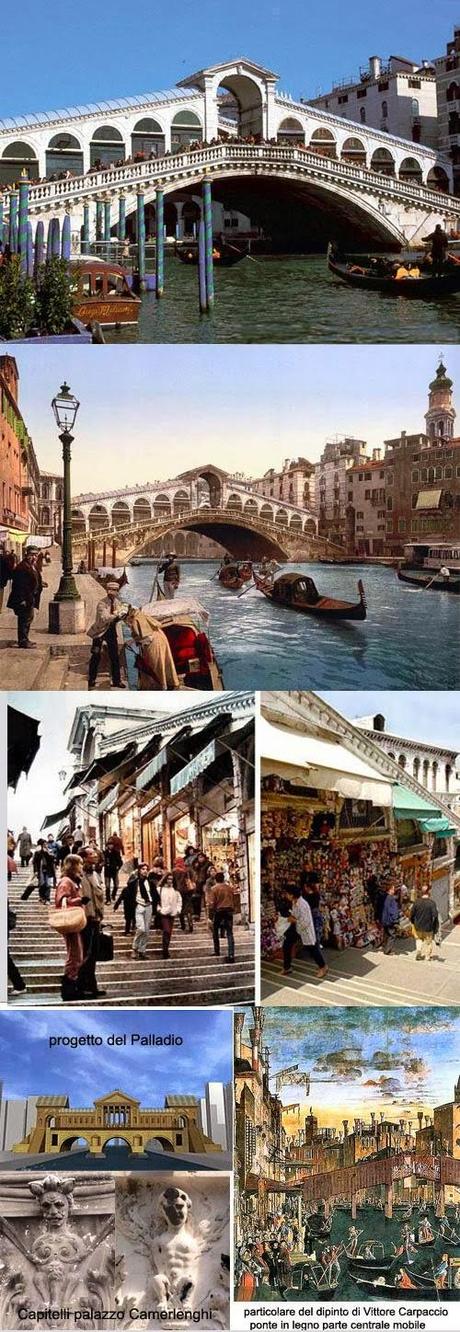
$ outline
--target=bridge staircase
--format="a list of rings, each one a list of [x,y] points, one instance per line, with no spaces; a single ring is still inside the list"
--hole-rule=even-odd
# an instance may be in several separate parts
[[[254,995],[254,932],[236,923],[234,927],[236,962],[232,966],[225,963],[226,941],[221,940],[221,957],[215,958],[209,925],[204,918],[194,924],[194,934],[183,933],[177,923],[174,928],[169,960],[163,960],[161,950],[161,933],[151,929],[146,961],[131,958],[132,936],[125,936],[122,905],[115,913],[112,905],[105,907],[105,922],[114,929],[114,962],[97,964],[98,986],[106,991],[105,998],[84,1001],[83,1006],[175,1006],[230,1005],[250,1002]],[[9,885],[8,897],[11,906],[17,915],[17,924],[9,939],[12,956],[27,986],[23,994],[10,997],[11,1003],[19,1005],[61,1005],[60,986],[65,956],[63,939],[48,926],[48,908],[39,901],[37,887],[25,903],[20,896],[32,878],[30,868],[18,871]]]

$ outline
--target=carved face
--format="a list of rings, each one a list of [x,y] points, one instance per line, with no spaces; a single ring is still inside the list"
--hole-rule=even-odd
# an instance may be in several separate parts
[[[69,1201],[63,1194],[56,1192],[48,1192],[41,1198],[40,1203],[42,1214],[48,1229],[53,1230],[58,1230],[64,1227],[68,1219],[69,1211]]]
[[[168,1187],[162,1193],[160,1199],[160,1212],[170,1227],[179,1228],[183,1223],[187,1221],[192,1205],[190,1197],[184,1192],[178,1188],[174,1187]]]

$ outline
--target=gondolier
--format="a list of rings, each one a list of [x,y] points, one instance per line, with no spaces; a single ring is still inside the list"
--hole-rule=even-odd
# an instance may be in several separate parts
[[[176,591],[180,584],[180,566],[174,552],[168,552],[164,559],[160,564],[158,568],[158,575],[163,574],[163,587],[165,595],[168,599],[173,599]]]

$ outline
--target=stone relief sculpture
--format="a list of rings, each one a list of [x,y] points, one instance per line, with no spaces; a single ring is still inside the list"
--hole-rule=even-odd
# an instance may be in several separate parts
[[[206,1326],[215,1329],[227,1328],[229,1315],[229,1180],[224,1177],[182,1176],[174,1175],[167,1180],[131,1176],[120,1186],[117,1196],[117,1251],[124,1269],[120,1303],[126,1314],[125,1327],[135,1326],[131,1313],[133,1309],[153,1311],[157,1316],[168,1314],[168,1327],[183,1327],[184,1311],[206,1310],[211,1317],[206,1319]]]
[[[25,1180],[19,1174],[13,1183],[8,1175],[8,1186],[0,1184],[0,1328],[16,1329],[28,1322],[25,1312],[78,1311],[85,1314],[85,1326],[92,1329],[100,1326],[99,1320],[91,1315],[101,1309],[114,1308],[114,1185],[109,1186],[102,1198],[100,1180],[93,1184],[85,1177],[73,1178],[51,1174],[42,1178]],[[69,1317],[53,1318],[53,1328],[69,1328]]]

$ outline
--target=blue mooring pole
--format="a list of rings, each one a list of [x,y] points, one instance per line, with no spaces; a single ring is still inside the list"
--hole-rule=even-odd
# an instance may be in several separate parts
[[[9,213],[9,236],[8,241],[11,253],[17,253],[18,247],[18,193],[14,191],[10,194]]]
[[[34,271],[34,247],[32,229],[32,225],[30,220],[27,225],[27,275],[32,278]]]
[[[60,258],[60,224],[59,219],[55,217],[51,221],[50,225],[51,233],[51,258]]]
[[[206,272],[205,236],[204,223],[202,219],[199,224],[198,233],[198,274],[199,296],[199,305],[201,314],[207,312],[207,295]]]
[[[82,247],[82,252],[88,254],[90,247],[90,208],[89,203],[85,203],[83,210],[83,224]]]
[[[44,222],[40,219],[37,224],[35,235],[34,256],[34,275],[36,279],[44,260]]]
[[[203,211],[205,242],[206,277],[207,297],[207,306],[208,310],[212,308],[214,301],[214,280],[213,257],[213,237],[212,214],[212,205],[211,182],[204,178],[202,191],[203,199]]]
[[[161,298],[164,292],[164,252],[165,248],[164,227],[164,191],[159,188],[156,192],[156,253],[155,257],[156,273],[155,291],[157,299]]]
[[[102,240],[103,226],[103,201],[98,199],[96,202],[96,242],[98,243]],[[99,253],[98,248],[95,253]]]
[[[18,222],[18,249],[20,256],[20,268],[23,275],[27,275],[28,226],[28,214],[29,182],[27,177],[23,177],[20,182],[19,189]]]
[[[3,199],[0,193],[0,244],[4,244],[4,208]]]
[[[105,258],[110,259],[110,248],[111,226],[111,203],[110,199],[104,199],[104,226]]]
[[[146,275],[145,256],[145,217],[144,194],[142,190],[137,193],[137,242],[138,264],[138,273],[139,287],[141,291],[145,290],[145,279]]]
[[[64,260],[70,260],[71,252],[71,222],[70,215],[66,212],[63,222],[61,240],[61,258]]]

